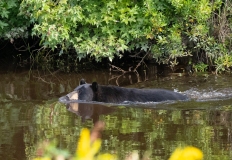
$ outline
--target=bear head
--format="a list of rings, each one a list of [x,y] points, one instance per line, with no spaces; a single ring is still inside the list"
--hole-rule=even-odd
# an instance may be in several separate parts
[[[75,88],[73,92],[69,93],[68,94],[64,96],[59,98],[59,101],[64,103],[67,102],[67,103],[71,101],[79,101],[77,100],[86,101],[95,101],[96,99],[97,92],[98,88],[98,84],[95,82],[94,82],[91,84],[86,83],[85,80],[82,79],[79,86]]]

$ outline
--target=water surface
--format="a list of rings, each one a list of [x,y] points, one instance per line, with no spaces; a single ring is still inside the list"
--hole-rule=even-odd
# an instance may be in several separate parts
[[[35,155],[35,149],[38,143],[44,140],[51,140],[56,139],[58,143],[58,147],[69,150],[71,153],[75,153],[76,144],[80,131],[83,127],[92,128],[95,122],[101,120],[107,124],[102,136],[102,152],[118,153],[119,159],[122,159],[132,151],[138,151],[141,156],[147,151],[151,151],[151,159],[168,159],[172,151],[179,146],[191,145],[199,148],[203,151],[205,159],[232,159],[232,154],[231,147],[232,141],[231,137],[232,121],[232,76],[228,75],[222,75],[218,76],[209,74],[186,76],[171,74],[164,76],[160,76],[152,68],[150,72],[141,72],[139,76],[135,74],[128,74],[122,75],[107,71],[94,71],[78,74],[42,74],[28,75],[28,72],[14,73],[1,73],[0,83],[0,159],[15,159],[19,160],[28,159],[32,159]],[[75,104],[66,105],[58,102],[58,98],[73,90],[78,84],[81,78],[85,78],[87,82],[91,83],[96,80],[99,84],[107,84],[138,88],[164,88],[180,92],[188,96],[192,100],[188,101],[138,104],[129,105],[95,104],[78,104],[78,110]]]

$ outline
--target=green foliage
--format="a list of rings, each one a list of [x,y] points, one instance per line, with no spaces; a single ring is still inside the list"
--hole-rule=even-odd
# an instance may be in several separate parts
[[[198,63],[200,64],[193,65],[193,67],[196,73],[197,72],[206,72],[208,65],[203,63]]]
[[[0,28],[3,29],[7,26],[8,26],[8,23],[4,22],[4,18],[5,19],[9,18],[10,10],[12,9],[16,9],[14,8],[18,5],[16,5],[16,1],[12,0],[8,1],[0,1],[0,11],[1,9],[0,18],[1,16],[0,24]]]
[[[229,70],[230,67],[232,67],[232,57],[231,52],[230,54],[226,54],[220,57],[215,61],[216,65],[216,73],[221,73],[223,71]]]
[[[92,0],[82,0],[78,1],[74,0],[25,0],[21,1],[13,0],[4,0],[0,2],[0,38],[12,39],[13,38],[27,37],[29,32],[31,36],[35,36],[41,39],[40,45],[45,49],[51,48],[56,51],[57,55],[69,54],[70,49],[74,49],[78,60],[80,60],[88,55],[94,58],[98,61],[105,56],[111,61],[115,55],[122,57],[124,52],[129,52],[140,51],[147,52],[160,63],[168,64],[173,66],[178,64],[178,57],[195,55],[197,63],[202,62],[210,66],[214,66],[218,58],[222,55],[227,55],[224,51],[231,49],[231,33],[232,27],[231,13],[232,2],[219,0],[198,0],[194,1],[186,0],[166,0],[162,1],[156,0],[137,0],[139,1],[125,0],[116,1],[112,0],[104,0],[100,1]],[[218,59],[217,66],[222,65]]]
[[[166,63],[179,57],[190,55],[190,52],[186,50],[186,45],[182,43],[183,39],[182,34],[187,32],[192,36],[199,36],[207,34],[207,30],[205,27],[205,22],[210,16],[217,3],[213,3],[213,8],[210,0],[198,0],[198,4],[194,1],[175,1],[177,0],[157,1],[148,0],[140,1],[93,1],[70,1],[64,0],[60,1],[40,0],[26,0],[21,3],[21,15],[27,15],[31,22],[35,23],[33,30],[32,35],[40,36],[42,40],[41,44],[46,47],[55,48],[61,48],[60,55],[70,47],[74,47],[80,59],[89,54],[99,60],[103,57],[107,57],[112,61],[114,54],[119,55],[125,51],[131,51],[138,49],[147,52],[151,46],[152,55],[160,62]],[[193,23],[189,27],[187,23]]]
[[[22,16],[18,16],[18,15],[20,4],[21,1],[15,0],[1,0],[0,3],[0,38],[4,38],[8,39],[17,38],[27,37],[28,35],[27,30],[27,26],[29,26],[29,22]]]
[[[157,43],[153,47],[153,51],[154,55],[157,59],[161,57],[168,58],[165,63],[169,63],[170,59],[175,59],[176,57],[180,57],[190,55],[191,49],[189,52],[186,48],[186,40],[184,39],[184,35],[190,37],[195,37],[202,36],[206,35],[208,30],[204,27],[205,23],[210,16],[212,12],[211,5],[210,1],[204,0],[199,0],[196,4],[196,1],[190,1],[184,0],[180,1],[174,0],[169,0],[171,7],[165,12],[166,16],[169,20],[168,24],[164,31],[157,35]],[[164,62],[164,59],[161,59],[161,62]]]
[[[102,57],[107,57],[112,61],[114,54],[120,55],[119,54],[127,50],[132,50],[136,48],[140,48],[146,52],[148,49],[148,38],[152,38],[155,32],[161,27],[165,25],[162,14],[152,8],[150,9],[141,3],[135,3],[131,1],[121,1],[117,2],[113,1],[108,2],[108,1],[62,1],[52,2],[48,0],[44,0],[43,2],[35,0],[24,0],[21,5],[21,15],[28,13],[31,22],[36,22],[33,29],[32,35],[41,36],[42,41],[41,42],[44,46],[54,48],[60,47],[64,50],[66,50],[71,46],[75,48],[79,58],[82,58],[89,54],[98,60]]]

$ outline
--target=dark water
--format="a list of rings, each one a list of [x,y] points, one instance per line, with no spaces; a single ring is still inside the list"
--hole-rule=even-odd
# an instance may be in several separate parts
[[[151,159],[168,159],[172,151],[178,146],[190,145],[198,147],[203,151],[205,159],[232,159],[232,150],[231,146],[232,142],[232,76],[228,75],[223,75],[217,76],[209,74],[186,76],[176,74],[172,74],[165,76],[158,76],[154,67],[149,73],[141,72],[139,76],[134,74],[129,74],[121,75],[105,71],[91,72],[80,74],[46,74],[42,76],[42,74],[28,75],[28,72],[0,74],[0,159],[14,160],[31,159],[34,157],[37,144],[44,140],[51,140],[56,139],[60,148],[66,149],[74,153],[81,128],[85,127],[92,128],[94,123],[99,120],[103,121],[107,124],[102,136],[102,152],[118,153],[119,159],[123,159],[129,152],[138,151],[141,156],[146,151],[151,151]],[[73,90],[78,85],[80,78],[85,78],[87,82],[97,81],[100,84],[107,84],[118,85],[126,87],[143,88],[164,88],[181,92],[192,99],[186,102],[172,102],[126,105],[121,105],[79,104],[78,111],[75,104],[66,105],[62,104],[57,101],[59,97]]]

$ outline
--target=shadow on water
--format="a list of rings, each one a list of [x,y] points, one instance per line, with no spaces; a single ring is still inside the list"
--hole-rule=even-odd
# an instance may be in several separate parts
[[[177,146],[192,145],[200,148],[203,152],[206,159],[232,159],[232,98],[232,86],[231,82],[232,78],[230,75],[219,76],[211,75],[175,76],[171,74],[164,76],[159,76],[154,68],[152,72],[142,73],[140,78],[133,74],[122,75],[106,71],[90,72],[79,74],[57,74],[52,76],[42,75],[34,75],[29,78],[28,73],[15,73],[1,74],[0,87],[0,159],[32,159],[35,155],[37,145],[40,141],[57,139],[58,147],[74,153],[81,128],[85,127],[91,128],[96,121],[101,120],[107,124],[102,136],[102,152],[118,153],[119,159],[123,159],[130,151],[137,150],[142,156],[145,151],[151,151],[153,159],[168,159],[170,154]],[[58,102],[59,97],[72,91],[78,84],[81,78],[85,78],[88,83],[96,81],[100,84],[105,84],[118,85],[133,88],[163,88],[178,91],[188,96],[192,100],[184,101],[155,103],[135,104],[105,104],[71,103],[66,105]]]

